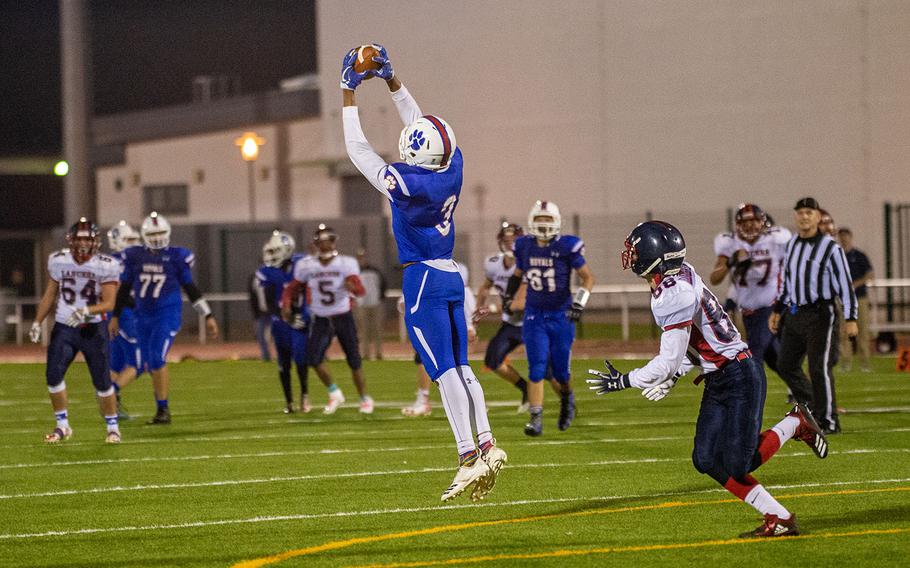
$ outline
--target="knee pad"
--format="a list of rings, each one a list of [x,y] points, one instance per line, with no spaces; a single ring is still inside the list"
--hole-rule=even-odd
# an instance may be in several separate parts
[[[66,385],[64,380],[62,380],[55,385],[48,385],[48,389],[49,393],[58,393],[66,389]]]
[[[103,398],[112,396],[115,394],[115,390],[113,386],[113,385],[107,389],[103,391],[100,390],[96,391],[97,396]]]

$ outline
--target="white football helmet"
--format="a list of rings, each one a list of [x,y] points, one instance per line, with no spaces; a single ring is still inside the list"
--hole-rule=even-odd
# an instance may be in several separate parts
[[[143,222],[140,228],[142,239],[148,248],[156,250],[166,248],[169,244],[171,229],[170,224],[165,217],[153,211]]]
[[[456,140],[453,129],[441,118],[431,115],[425,115],[416,120],[402,130],[399,142],[400,158],[410,165],[432,170],[440,170],[448,167],[451,158],[457,148]]]
[[[272,233],[271,238],[262,246],[263,262],[266,266],[275,267],[279,267],[292,256],[296,245],[294,238],[288,233],[276,229]]]
[[[112,252],[119,252],[129,247],[139,245],[142,240],[138,232],[128,224],[125,220],[121,220],[107,232],[109,247]]]
[[[549,201],[537,201],[530,211],[528,218],[528,232],[535,237],[544,240],[549,240],[558,236],[561,230],[561,217],[558,206],[554,203]],[[550,217],[552,220],[537,220],[541,217]]]

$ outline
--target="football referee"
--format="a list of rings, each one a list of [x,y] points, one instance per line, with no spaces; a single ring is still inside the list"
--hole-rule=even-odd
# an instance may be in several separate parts
[[[841,299],[845,321],[845,331],[851,338],[857,334],[857,302],[845,253],[834,239],[817,230],[821,214],[817,200],[809,196],[798,201],[794,209],[798,233],[792,237],[787,247],[781,291],[769,321],[770,329],[775,333],[782,327],[781,348],[778,358],[778,371],[798,401],[808,403],[817,421],[826,434],[840,432],[840,426],[837,414],[833,370],[839,334],[834,301],[837,296]],[[811,382],[807,378],[801,367],[803,357],[807,357]],[[782,313],[785,320],[781,326]]]

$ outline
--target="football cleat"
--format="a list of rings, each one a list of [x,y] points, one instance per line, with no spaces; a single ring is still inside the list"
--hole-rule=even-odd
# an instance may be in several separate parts
[[[564,431],[569,428],[576,414],[576,408],[574,394],[573,392],[561,394],[560,412],[557,425],[559,430]]]
[[[111,444],[117,444],[121,443],[121,435],[119,431],[112,431],[107,433],[105,440],[106,443]]]
[[[362,414],[372,414],[374,411],[374,402],[372,398],[366,395],[360,402],[359,411]]]
[[[292,414],[296,411],[292,402],[290,402],[286,404],[286,406],[281,411],[285,414]]]
[[[146,424],[152,425],[167,424],[171,424],[171,417],[169,408],[159,408],[158,409],[154,417],[147,421]]]
[[[56,427],[51,433],[46,435],[44,439],[46,443],[55,444],[68,439],[72,436],[73,432],[71,428],[67,427]]]
[[[483,458],[478,457],[471,466],[460,466],[451,485],[442,493],[441,501],[445,502],[458,496],[476,482],[490,473],[490,468],[487,462]]]
[[[483,499],[492,490],[496,483],[498,474],[502,467],[507,461],[507,454],[500,448],[494,445],[481,455],[481,459],[487,462],[491,472],[476,482],[473,490],[471,496],[472,501],[477,502]]]
[[[527,387],[520,389],[522,393],[522,398],[520,403],[517,409],[517,413],[521,414],[529,411],[530,405],[528,398]]]
[[[431,404],[428,402],[423,403],[419,402],[415,402],[413,405],[401,408],[401,413],[405,416],[409,417],[426,416],[431,415],[432,409]]]
[[[345,402],[345,398],[341,390],[339,389],[329,393],[329,400],[327,404],[323,410],[323,414],[329,415],[334,414],[341,405]]]
[[[529,436],[537,437],[542,435],[542,412],[537,414],[531,414],[529,422],[525,425],[524,429],[524,433]]]
[[[311,412],[312,408],[307,393],[301,396],[301,401],[299,407],[299,411],[302,413],[307,413]]]
[[[787,415],[798,419],[800,423],[794,434],[794,438],[803,441],[810,447],[817,457],[822,459],[828,456],[828,444],[824,433],[815,420],[805,403],[798,403],[794,407]]]
[[[760,538],[790,536],[795,536],[800,534],[795,514],[791,514],[790,518],[785,520],[780,518],[776,515],[770,514],[764,514],[764,523],[752,531],[740,534],[740,538]]]

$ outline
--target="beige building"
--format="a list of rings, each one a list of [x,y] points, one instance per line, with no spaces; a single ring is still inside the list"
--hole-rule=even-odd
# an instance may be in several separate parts
[[[625,233],[648,215],[679,224],[688,238],[691,257],[704,272],[712,264],[711,237],[727,227],[727,210],[746,200],[762,205],[783,224],[790,225],[792,204],[802,195],[815,195],[841,225],[849,225],[877,268],[883,266],[882,204],[910,200],[910,3],[900,0],[809,0],[801,2],[546,1],[386,2],[367,16],[361,2],[335,0],[318,2],[319,94],[315,114],[272,122],[250,122],[229,129],[145,140],[126,140],[122,163],[98,169],[99,222],[108,225],[123,217],[136,221],[144,214],[143,187],[186,185],[186,214],[171,216],[176,224],[244,222],[250,219],[248,171],[233,140],[248,129],[267,139],[254,170],[256,221],[340,217],[358,203],[344,192],[370,191],[353,182],[343,147],[338,80],[341,58],[347,49],[368,40],[384,42],[398,73],[426,112],[439,114],[452,124],[465,157],[465,186],[455,219],[477,283],[482,253],[495,247],[492,236],[500,215],[522,222],[535,198],[558,202],[570,231],[575,214],[600,281],[629,282],[619,271],[618,253]],[[381,81],[366,81],[357,92],[366,133],[378,152],[394,159],[401,125]]]

